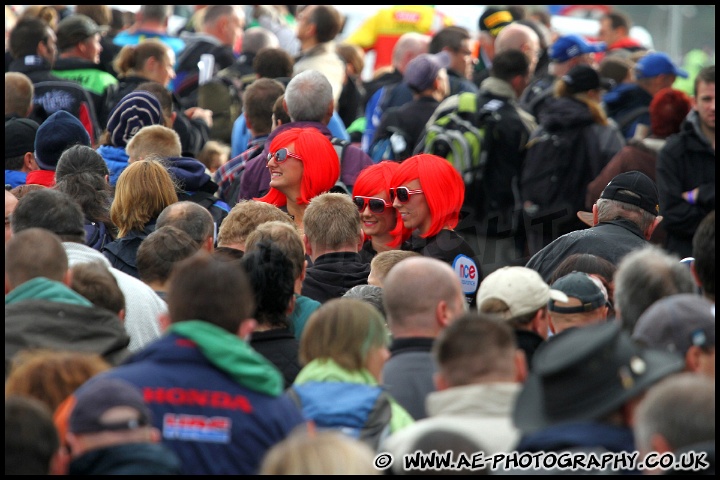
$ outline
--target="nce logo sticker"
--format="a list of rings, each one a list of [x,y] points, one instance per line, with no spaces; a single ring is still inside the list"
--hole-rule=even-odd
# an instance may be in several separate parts
[[[452,265],[453,269],[460,280],[462,288],[464,294],[471,294],[475,292],[478,286],[478,269],[475,262],[470,257],[461,254],[455,258]]]

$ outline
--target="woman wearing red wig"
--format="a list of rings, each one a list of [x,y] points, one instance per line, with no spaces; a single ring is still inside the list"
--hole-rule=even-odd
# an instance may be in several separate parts
[[[315,128],[292,128],[277,135],[271,142],[266,164],[271,176],[269,192],[265,196],[254,199],[275,205],[288,212],[293,218],[297,227],[301,229],[305,209],[312,198],[331,189],[338,180],[340,168],[337,153],[328,138]]]
[[[360,212],[361,222],[361,227],[365,235],[366,239],[359,253],[364,261],[369,263],[378,252],[399,249],[408,250],[410,246],[407,241],[412,231],[405,227],[398,212],[392,205],[390,198],[390,189],[393,175],[400,167],[399,163],[392,161],[383,161],[364,169],[360,173],[353,188],[353,199]]]
[[[464,199],[465,187],[462,177],[448,161],[441,157],[429,154],[419,154],[404,160],[393,176],[390,196],[394,206],[398,211],[405,226],[413,231],[411,239],[411,249],[424,255],[442,260],[451,265],[457,274],[468,302],[474,304],[476,291],[484,276],[475,260],[476,254],[471,247],[454,229],[459,221],[459,215]]]

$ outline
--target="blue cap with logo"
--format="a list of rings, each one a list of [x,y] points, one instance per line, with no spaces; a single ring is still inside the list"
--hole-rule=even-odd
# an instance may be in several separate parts
[[[553,61],[561,63],[584,54],[602,52],[606,51],[606,45],[604,42],[590,43],[581,36],[576,34],[567,35],[559,37],[553,44],[550,49],[549,55]]]

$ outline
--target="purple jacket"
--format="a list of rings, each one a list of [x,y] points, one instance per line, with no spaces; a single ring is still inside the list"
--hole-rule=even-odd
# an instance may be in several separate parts
[[[258,198],[265,195],[269,189],[270,176],[266,164],[266,158],[272,141],[278,134],[287,129],[294,128],[304,128],[313,127],[321,131],[329,140],[333,137],[327,126],[319,122],[299,121],[281,125],[270,134],[261,153],[248,160],[241,181],[241,186],[238,201],[248,199]],[[360,171],[373,164],[372,158],[355,145],[348,145],[341,166],[341,181],[351,190]]]

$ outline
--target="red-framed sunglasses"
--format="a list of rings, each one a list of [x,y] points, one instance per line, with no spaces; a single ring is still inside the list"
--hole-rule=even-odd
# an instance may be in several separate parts
[[[362,212],[365,210],[366,206],[369,206],[371,212],[375,213],[380,214],[384,212],[386,208],[390,208],[393,206],[391,204],[382,199],[374,197],[354,196],[353,200],[359,211]]]
[[[394,202],[396,197],[400,203],[407,203],[409,200],[411,195],[420,194],[424,193],[422,189],[411,190],[406,187],[398,187],[394,188],[390,188],[389,191],[391,201]]]
[[[291,152],[289,152],[287,148],[282,148],[273,153],[268,153],[266,160],[267,163],[274,157],[277,164],[282,163],[286,161],[289,157],[297,159],[302,161],[302,157]]]

